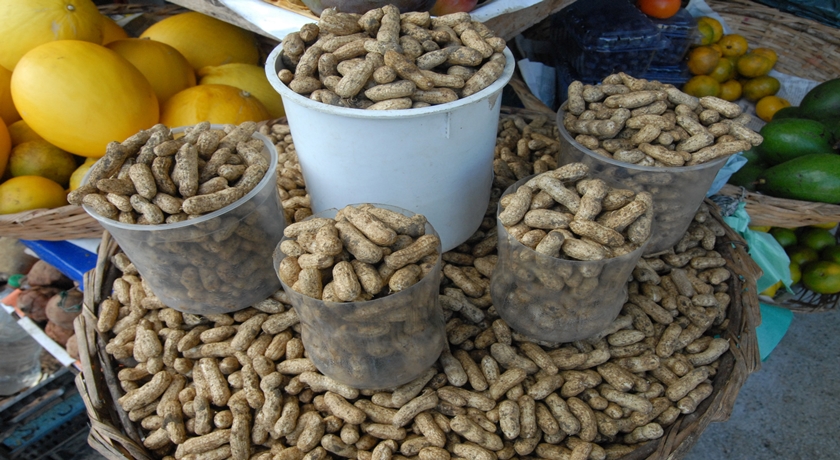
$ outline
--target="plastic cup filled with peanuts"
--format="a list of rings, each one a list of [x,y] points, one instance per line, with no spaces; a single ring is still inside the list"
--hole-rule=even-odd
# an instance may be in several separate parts
[[[435,362],[406,384],[367,390],[355,389],[320,372],[301,338],[305,326],[292,302],[293,288],[280,290],[242,310],[232,313],[199,315],[182,313],[164,305],[151,293],[140,302],[127,287],[142,286],[144,281],[127,255],[119,252],[111,257],[118,281],[96,308],[96,330],[106,345],[100,358],[114,366],[117,380],[111,389],[117,399],[114,409],[146,450],[142,454],[154,459],[257,460],[352,458],[363,460],[390,458],[506,460],[516,458],[579,459],[624,459],[648,457],[651,443],[672,443],[687,423],[706,424],[723,394],[732,389],[730,340],[745,310],[737,305],[743,294],[735,266],[715,249],[728,244],[724,228],[703,203],[697,211],[688,230],[669,252],[640,259],[625,282],[629,297],[616,318],[601,331],[581,341],[557,343],[531,339],[513,329],[501,318],[490,294],[491,277],[501,256],[496,252],[501,233],[496,221],[497,203],[503,191],[523,178],[557,169],[553,154],[559,141],[556,125],[545,117],[508,116],[499,122],[492,204],[479,230],[465,243],[441,255],[442,274],[436,294],[445,323],[445,347]],[[281,152],[278,184],[288,222],[305,223],[310,214],[288,124],[261,128]],[[381,333],[397,332],[396,311],[380,312]],[[529,149],[510,155],[519,140]],[[345,354],[368,354],[354,345]],[[352,301],[330,304],[354,309]],[[375,335],[375,326],[358,331]],[[340,294],[352,299],[355,288]],[[412,287],[379,300],[407,293]],[[425,270],[422,258],[415,263]]]
[[[427,12],[401,12],[397,6],[387,5],[367,11],[364,15],[339,12],[331,7],[323,11],[318,22],[303,25],[299,31],[287,35],[282,41],[281,69],[271,71],[293,92],[328,105],[369,110],[401,110],[449,103],[476,94],[489,87],[503,75],[506,65],[506,41],[482,23],[472,19],[469,13],[463,12],[433,17]]]
[[[283,238],[275,251],[275,264],[278,275],[300,319],[302,339],[312,361],[321,372],[342,383],[358,388],[382,388],[404,384],[425,372],[437,359],[445,344],[444,324],[437,294],[441,278],[440,239],[424,216],[391,206],[363,204],[320,213],[286,227]]]
[[[109,231],[143,277],[144,284],[163,304],[186,313],[205,314],[231,312],[245,308],[279,289],[279,283],[272,269],[271,249],[282,239],[285,218],[276,186],[277,151],[272,143],[257,131],[256,122],[246,122],[240,125],[212,125],[206,122],[191,127],[170,129],[160,124],[140,132],[121,143],[112,141],[103,157],[92,166],[82,185],[68,195],[68,202],[80,205]],[[139,305],[144,293],[139,283],[132,292]]]
[[[558,113],[557,120],[561,138],[558,160],[560,164],[582,162],[590,167],[590,174],[615,187],[622,187],[639,192],[646,191],[652,195],[655,210],[651,241],[645,253],[650,254],[669,249],[682,237],[720,169],[729,156],[761,144],[763,138],[746,126],[751,117],[736,104],[713,96],[697,98],[684,93],[672,85],[635,78],[623,73],[607,76],[599,85],[588,85],[576,80],[568,87],[568,98]]]
[[[554,342],[571,342],[589,337],[602,331],[616,318],[627,298],[626,282],[649,240],[653,211],[650,193],[611,188],[601,180],[588,178],[588,167],[582,163],[570,163],[559,168],[523,179],[510,187],[501,198],[497,217],[498,259],[491,281],[491,293],[497,312],[516,331],[533,339]]]

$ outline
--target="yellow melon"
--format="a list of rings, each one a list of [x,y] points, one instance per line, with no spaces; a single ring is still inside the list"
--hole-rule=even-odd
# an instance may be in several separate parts
[[[10,125],[21,118],[15,107],[11,97],[10,86],[12,72],[3,67],[0,67],[0,119],[5,122],[6,125]]]
[[[114,41],[129,38],[128,33],[111,18],[105,15],[102,15],[102,45],[106,45]]]
[[[195,72],[183,55],[174,48],[162,42],[146,39],[128,38],[109,43],[107,47],[120,55],[133,64],[146,78],[152,86],[161,105],[173,95],[196,84]]]
[[[100,45],[77,40],[62,40],[44,44],[30,51],[19,63],[12,76],[11,87],[14,102],[22,117],[30,127],[47,141],[68,152],[87,157],[102,157],[108,143],[114,141],[120,142],[132,135],[157,123],[159,116],[159,105],[152,87],[139,70],[116,53]]]
[[[148,38],[169,44],[183,54],[196,70],[209,65],[215,66],[235,62],[258,64],[259,54],[254,33],[225,22],[197,12],[188,12],[172,16],[164,19],[151,26],[142,33],[140,38]]]
[[[263,67],[249,64],[237,63],[232,63],[219,66],[208,66],[199,70],[199,84],[226,84],[247,91],[261,102],[268,110],[272,118],[278,118],[285,115],[282,100],[279,93],[272,87],[267,78]]]
[[[92,0],[2,0],[0,4],[0,65],[13,71],[17,63],[27,52],[41,44],[57,40],[80,40],[100,44],[102,39],[102,26],[101,15]]]
[[[189,126],[205,121],[217,124],[239,124],[245,121],[258,121],[265,120],[271,117],[267,109],[254,97],[247,92],[229,85],[208,84],[195,86],[184,90],[169,99],[162,107],[160,122],[169,127]]]

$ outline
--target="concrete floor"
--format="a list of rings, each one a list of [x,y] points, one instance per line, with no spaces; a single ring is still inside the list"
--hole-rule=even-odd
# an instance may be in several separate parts
[[[729,421],[710,425],[685,460],[761,460],[840,459],[840,376],[840,311],[812,314],[796,314],[788,332],[756,373],[752,374],[742,388]]]
[[[840,351],[840,311],[825,313],[795,315],[789,331],[757,372],[750,376],[741,391],[729,421],[710,425],[684,460],[785,460],[840,459]],[[73,460],[95,460],[104,458],[91,450],[79,453]]]

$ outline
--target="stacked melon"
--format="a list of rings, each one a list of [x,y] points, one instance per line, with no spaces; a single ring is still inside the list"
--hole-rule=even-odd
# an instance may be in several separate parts
[[[171,127],[195,124],[202,121],[238,124],[247,120],[259,121],[283,115],[281,98],[270,86],[259,63],[259,53],[252,33],[200,13],[188,12],[166,18],[146,30],[140,38],[130,38],[116,23],[100,13],[91,0],[4,0],[0,5],[0,134],[0,214],[16,213],[38,208],[52,208],[64,205],[66,191],[79,185],[84,173],[94,160],[102,156],[109,141],[122,141],[140,130],[161,123]]]

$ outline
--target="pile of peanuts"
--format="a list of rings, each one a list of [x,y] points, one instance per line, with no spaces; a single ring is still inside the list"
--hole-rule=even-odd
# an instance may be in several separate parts
[[[624,162],[645,166],[677,167],[698,165],[748,149],[761,143],[763,138],[745,125],[750,122],[750,115],[743,112],[737,104],[712,96],[698,98],[684,93],[674,86],[632,77],[623,73],[607,76],[599,85],[588,85],[576,80],[569,85],[563,125],[576,141],[594,152]]]
[[[702,207],[688,233],[671,254],[641,260],[629,285],[630,297],[618,318],[603,332],[587,340],[562,344],[533,342],[512,331],[475,292],[465,292],[451,279],[443,280],[441,299],[450,349],[443,352],[437,364],[415,380],[396,388],[360,391],[341,384],[317,372],[300,340],[298,319],[283,291],[236,314],[202,315],[183,314],[156,303],[150,291],[143,300],[108,298],[101,303],[96,328],[109,339],[105,350],[122,366],[117,374],[124,394],[117,403],[143,430],[143,443],[159,459],[311,459],[336,458],[505,459],[530,456],[553,459],[616,459],[633,451],[642,442],[659,438],[680,415],[692,413],[712,392],[711,381],[730,342],[716,336],[726,329],[730,273],[723,258],[712,249],[723,229]],[[144,284],[123,254],[114,255],[113,264],[123,270],[122,280],[143,291]],[[458,248],[459,264],[473,257],[474,267],[493,265],[495,255],[474,256],[475,244]]]
[[[284,229],[285,238],[279,247],[285,256],[279,264],[278,273],[281,280],[294,291],[310,297],[332,302],[358,302],[404,290],[415,284],[438,265],[440,240],[435,234],[425,234],[426,218],[418,214],[409,217],[395,211],[367,204],[356,207],[348,206],[338,212],[334,218],[318,217],[291,224]],[[322,273],[331,274],[331,279],[324,279]]]
[[[112,142],[108,144],[105,155],[90,169],[87,183],[67,195],[71,204],[84,204],[99,215],[125,223],[155,225],[179,222],[215,211],[233,203],[247,194],[262,180],[269,167],[267,157],[261,153],[265,147],[260,139],[251,138],[258,125],[254,122],[245,122],[239,126],[227,125],[224,130],[211,129],[210,122],[203,122],[186,129],[184,135],[176,139],[170,129],[161,124],[139,132],[122,143]]]
[[[570,163],[559,168],[536,175],[500,200],[501,209],[497,217],[509,235],[541,254],[551,257],[560,257],[576,260],[600,260],[630,253],[645,243],[649,237],[653,215],[652,196],[646,192],[635,193],[629,190],[610,187],[600,179],[587,179],[588,167],[582,163]]]
[[[447,103],[476,93],[488,87],[502,75],[506,61],[503,52],[507,43],[480,22],[472,20],[468,13],[457,13],[433,17],[427,12],[409,12],[401,14],[395,5],[387,5],[369,11],[363,15],[338,12],[334,9],[324,9],[317,24],[306,24],[297,32],[287,35],[282,42],[282,63],[286,67],[278,72],[278,78],[294,92],[326,104],[354,108],[374,110],[408,109]]]
[[[269,169],[269,158],[262,140],[252,137],[258,126],[253,122],[226,126],[222,131],[205,122],[186,129],[183,136],[176,138],[168,127],[158,125],[140,132],[121,143],[111,142],[104,156],[92,166],[86,183],[68,195],[68,200],[102,216],[127,224],[156,225],[177,223],[200,217],[229,205],[244,197],[260,183]],[[275,245],[282,236],[279,216],[259,211],[255,202],[246,202],[221,216],[191,221],[195,224],[161,231],[138,232],[136,262],[143,267],[155,267],[146,277],[161,291],[161,297],[190,300],[189,304],[180,308],[199,311],[210,306],[218,308],[237,303],[243,291],[260,290],[269,292],[279,285],[271,266],[271,254],[264,249]],[[264,192],[268,198],[273,190],[266,188]],[[274,203],[266,198],[262,203]]]

